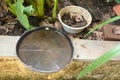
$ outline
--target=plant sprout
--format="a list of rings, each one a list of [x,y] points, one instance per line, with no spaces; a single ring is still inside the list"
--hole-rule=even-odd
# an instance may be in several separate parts
[[[9,6],[9,10],[15,15],[16,15],[19,21],[25,28],[26,29],[28,30],[34,27],[32,26],[31,26],[28,20],[28,16],[32,15],[34,12],[35,12],[37,16],[41,19],[43,19],[45,14],[44,10],[45,12],[45,6],[44,8],[45,1],[51,9],[52,5],[52,2],[49,0],[27,0],[27,3],[28,1],[31,5],[26,7],[23,5],[24,1],[25,0],[12,0],[14,1],[10,0],[6,0],[6,2],[7,2]],[[54,4],[52,17],[52,21],[53,23],[56,19],[56,17],[58,6],[58,0],[54,0]]]
[[[26,7],[23,6],[24,0],[20,0],[14,1],[13,5],[12,2],[10,0],[6,0],[7,4],[8,3],[10,11],[15,15],[16,15],[19,21],[25,28],[25,29],[29,30],[29,29],[33,28],[30,24],[28,20],[28,15],[30,15],[34,13],[34,10],[31,5]]]

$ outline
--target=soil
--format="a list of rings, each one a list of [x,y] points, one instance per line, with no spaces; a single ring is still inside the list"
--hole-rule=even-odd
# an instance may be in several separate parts
[[[24,34],[25,29],[23,27],[18,21],[15,16],[14,16],[10,13],[8,12],[6,16],[0,18],[0,35],[6,35],[17,36],[22,34],[23,32]]]
[[[67,66],[67,67],[60,71],[55,73],[47,74],[40,73],[34,72],[30,70],[21,63],[21,61],[20,61],[16,58],[2,58],[1,56],[0,61],[0,80],[76,80],[77,76],[82,69],[86,67],[89,63],[90,62],[76,61],[72,61],[70,65]],[[120,62],[115,61],[111,61],[107,63],[93,71],[88,73],[88,74],[81,79],[79,80],[119,80],[120,78]]]
[[[0,7],[0,35],[11,35],[13,36],[20,35],[26,31],[23,27],[21,24],[20,26],[20,24],[16,18],[16,17],[11,14],[5,4],[3,6],[4,0],[2,0]],[[82,39],[85,34],[96,25],[114,16],[116,16],[116,15],[112,8],[113,8],[113,6],[117,3],[113,2],[107,3],[106,0],[103,1],[99,0],[95,1],[97,0],[91,0],[92,2],[92,6],[93,4],[95,8],[99,11],[101,16],[101,20],[93,20],[90,26],[87,28],[81,33],[75,34],[77,35],[71,35],[76,38],[76,37]],[[44,21],[43,22],[37,18],[33,16],[29,17],[30,24],[34,26],[34,25],[37,26],[42,26],[38,24],[41,24],[41,22],[46,24],[45,25],[57,25],[59,24],[58,21],[55,22],[55,24],[53,23],[49,23],[50,19],[50,17],[46,17]],[[102,28],[98,30],[97,30],[87,37],[86,39],[93,40],[104,40],[104,36]],[[61,8],[65,6],[73,5],[77,5],[77,2],[79,5],[80,1],[80,0],[74,0],[76,1],[70,0],[62,0],[66,2],[61,2],[59,1],[60,4],[59,5],[60,9]],[[116,21],[109,24],[118,25],[119,27],[120,23],[120,20]],[[47,15],[51,13],[49,10],[50,13],[47,12]],[[79,27],[77,26],[75,25],[75,27]],[[47,23],[47,24],[45,23],[46,21]],[[4,26],[8,25],[7,26],[7,27]],[[79,24],[81,23],[76,23]],[[61,29],[63,28],[58,28]],[[57,22],[58,24],[56,24]],[[83,25],[85,25],[84,23]],[[82,0],[83,1],[85,0]],[[84,22],[85,24],[85,21]]]
[[[87,23],[83,16],[76,12],[77,13],[68,12],[70,13],[67,13],[62,16],[62,20],[65,24],[75,28],[82,27],[84,27]]]

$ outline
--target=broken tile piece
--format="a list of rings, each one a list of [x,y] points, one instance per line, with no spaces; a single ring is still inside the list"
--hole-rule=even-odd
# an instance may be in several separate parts
[[[120,4],[118,4],[114,6],[113,9],[117,15],[120,15]]]
[[[114,29],[118,27],[120,27],[120,26],[112,25],[107,25],[103,27],[104,36],[104,40],[111,40],[120,41],[120,35],[114,34],[113,28]]]
[[[113,29],[114,34],[119,35],[120,35],[120,27],[117,27]]]

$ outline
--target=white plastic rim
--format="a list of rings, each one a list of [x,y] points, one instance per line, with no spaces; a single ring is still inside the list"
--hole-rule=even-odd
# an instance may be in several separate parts
[[[63,8],[59,11],[58,16],[58,18],[63,27],[65,31],[71,34],[75,34],[81,32],[82,30],[90,25],[92,20],[92,18],[91,14],[88,12],[89,11],[79,6],[68,6]],[[82,27],[75,28],[67,25],[64,23],[63,24],[62,17],[65,13],[69,13],[70,12],[76,12],[81,14],[87,22],[87,25]]]

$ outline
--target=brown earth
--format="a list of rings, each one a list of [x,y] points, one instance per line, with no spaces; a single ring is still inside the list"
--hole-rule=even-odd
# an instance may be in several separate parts
[[[72,61],[71,64],[64,69],[58,72],[49,74],[45,74],[34,72],[25,67],[18,59],[14,58],[0,58],[0,80],[77,80],[76,78],[79,72],[87,65],[88,65],[89,62],[77,61]],[[94,72],[89,72],[86,76],[81,79],[82,80],[120,80],[120,62],[110,61],[109,62],[105,64],[99,68],[93,71]]]

